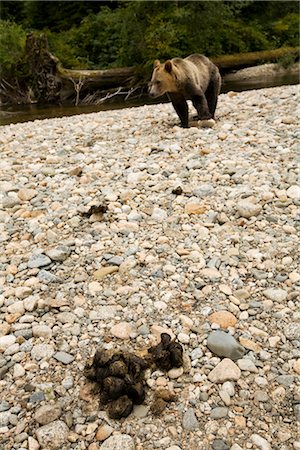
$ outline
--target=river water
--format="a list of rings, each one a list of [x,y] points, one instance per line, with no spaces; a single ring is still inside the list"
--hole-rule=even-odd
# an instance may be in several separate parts
[[[146,96],[137,100],[120,101],[112,100],[111,102],[100,105],[82,105],[78,106],[70,105],[45,105],[39,104],[4,106],[0,107],[0,125],[6,125],[12,123],[16,123],[56,117],[68,116],[82,114],[86,114],[100,111],[140,106],[147,104],[159,103],[168,100],[162,98],[154,101]],[[254,80],[242,80],[231,82],[224,82],[222,86],[222,94],[231,91],[240,91],[293,84],[299,84],[299,74],[295,73],[293,74],[270,76],[261,77]]]

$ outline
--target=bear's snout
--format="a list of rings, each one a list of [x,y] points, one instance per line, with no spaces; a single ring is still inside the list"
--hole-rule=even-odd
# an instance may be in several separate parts
[[[161,95],[158,91],[155,85],[153,84],[155,83],[150,82],[148,86],[148,93],[150,97],[155,98]]]

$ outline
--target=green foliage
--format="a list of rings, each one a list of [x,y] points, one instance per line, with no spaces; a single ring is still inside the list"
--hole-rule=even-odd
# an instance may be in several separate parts
[[[26,33],[22,27],[14,23],[8,21],[0,20],[0,60],[1,74],[2,76],[10,73],[17,65],[24,55],[25,44],[26,38]]]
[[[163,60],[176,56],[185,56],[192,53],[202,53],[211,56],[272,49],[284,46],[297,46],[299,41],[299,19],[298,2],[239,0],[241,1],[190,1],[186,0],[156,1],[65,1],[27,1],[22,2],[2,1],[4,17],[12,17],[27,30],[35,29],[42,30],[48,35],[50,51],[60,59],[64,66],[71,68],[103,68],[138,65],[150,70],[154,58]],[[9,40],[6,36],[9,31],[4,29],[4,44],[1,43],[1,57],[6,67],[12,67],[13,61],[20,56],[19,51],[24,45],[24,30],[16,25],[11,31],[14,35]]]

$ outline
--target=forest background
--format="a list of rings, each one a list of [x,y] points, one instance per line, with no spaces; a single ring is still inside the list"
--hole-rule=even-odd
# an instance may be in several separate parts
[[[16,70],[24,71],[24,64],[19,64],[25,57],[26,34],[30,32],[38,33],[42,32],[48,37],[49,49],[67,68],[88,69],[139,66],[149,70],[153,60],[158,58],[163,60],[170,57],[187,55],[193,53],[202,53],[208,56],[214,56],[273,49],[285,46],[299,46],[299,1],[260,1],[246,0],[244,1],[1,1],[0,19],[0,62],[2,75],[16,75]]]

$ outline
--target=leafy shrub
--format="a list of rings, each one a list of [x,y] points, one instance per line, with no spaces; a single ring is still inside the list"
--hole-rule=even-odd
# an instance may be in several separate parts
[[[21,26],[9,21],[0,20],[0,58],[1,76],[5,75],[11,72],[22,59],[24,55],[26,36],[26,32]]]

